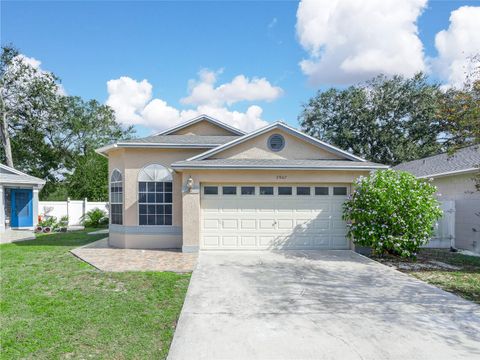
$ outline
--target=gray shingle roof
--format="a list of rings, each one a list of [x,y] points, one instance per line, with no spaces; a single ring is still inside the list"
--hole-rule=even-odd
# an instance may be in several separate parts
[[[357,168],[359,169],[386,168],[387,166],[380,164],[369,162],[365,162],[345,160],[301,160],[279,159],[207,159],[203,160],[180,161],[172,164],[172,168],[238,168],[249,169],[253,168],[266,169],[282,169],[286,168],[291,169],[353,169]]]
[[[210,136],[188,135],[157,135],[143,138],[121,141],[117,144],[133,144],[131,143],[140,144],[169,144],[192,145],[220,145],[229,142],[239,137],[237,136]]]
[[[41,185],[45,184],[45,180],[22,173],[15,169],[5,166],[7,165],[0,164],[0,184],[16,184],[20,185],[23,184]]]
[[[473,146],[467,147],[460,149],[452,155],[444,153],[429,157],[400,164],[394,167],[395,170],[400,170],[409,172],[418,177],[427,177],[440,174],[471,169],[480,166],[480,145],[475,145]]]

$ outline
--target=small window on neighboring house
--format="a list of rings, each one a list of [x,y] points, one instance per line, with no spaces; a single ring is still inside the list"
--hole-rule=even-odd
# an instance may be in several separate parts
[[[310,187],[297,187],[297,195],[310,195]]]
[[[242,186],[241,189],[241,195],[255,195],[255,187],[253,186]]]
[[[205,186],[204,189],[204,194],[207,195],[218,195],[218,187],[216,186]]]
[[[271,186],[261,186],[259,189],[260,195],[273,195],[274,193],[274,188]]]
[[[275,152],[281,151],[284,148],[285,144],[285,140],[283,136],[279,134],[274,134],[269,137],[267,142],[268,144],[269,149]]]
[[[315,195],[329,195],[329,188],[327,187],[315,187]]]
[[[292,187],[278,187],[278,195],[292,195]]]
[[[222,194],[225,195],[236,195],[237,191],[237,190],[236,186],[223,186],[222,189]]]
[[[347,195],[347,188],[345,187],[334,187],[333,190],[333,195]]]
[[[123,188],[122,175],[119,170],[115,169],[112,173],[110,180],[110,223],[122,225],[123,223]]]

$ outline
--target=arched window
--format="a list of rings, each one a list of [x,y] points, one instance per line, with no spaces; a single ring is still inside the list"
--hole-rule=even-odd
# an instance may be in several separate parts
[[[139,174],[138,181],[139,215],[139,225],[172,225],[172,176],[170,171],[166,168],[157,164],[152,164],[142,169]]]
[[[122,175],[119,170],[115,169],[112,173],[110,180],[110,224],[123,224],[123,190]]]

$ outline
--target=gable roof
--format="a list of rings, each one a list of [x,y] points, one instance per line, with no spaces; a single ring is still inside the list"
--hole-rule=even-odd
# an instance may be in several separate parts
[[[103,153],[114,148],[130,147],[151,148],[204,148],[202,149],[214,148],[239,137],[237,136],[210,136],[188,135],[155,135],[148,137],[123,141],[116,143],[107,145],[96,150],[97,153]]]
[[[282,122],[278,121],[247,134],[215,148],[190,158],[186,161],[202,160],[207,158],[222,151],[235,146],[248,140],[263,134],[274,129],[281,129],[294,136],[322,149],[339,155],[353,161],[365,162],[366,160],[334,146],[326,143],[302,132]]]
[[[204,114],[202,115],[165,130],[155,135],[168,135],[172,133],[185,128],[201,121],[207,121],[228,131],[239,136],[246,134],[241,130],[224,123],[216,119]]]
[[[302,160],[280,159],[208,159],[204,160],[177,161],[170,166],[175,169],[271,169],[294,170],[298,169],[305,170],[361,170],[384,169],[389,167],[387,165],[364,161],[365,162],[345,160]]]
[[[459,149],[452,155],[445,153],[440,154],[416,160],[400,164],[392,168],[395,170],[407,171],[420,178],[435,177],[439,177],[463,173],[467,173],[471,172],[480,171],[479,167],[480,163],[480,144]]]
[[[29,175],[18,170],[5,165],[0,163],[0,183],[23,184],[34,184],[43,186],[46,182],[45,180]]]

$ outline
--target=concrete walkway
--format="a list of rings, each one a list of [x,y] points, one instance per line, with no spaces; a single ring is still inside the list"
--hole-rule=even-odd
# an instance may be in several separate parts
[[[197,267],[193,274],[186,299],[171,347],[168,360],[191,359],[356,359],[480,359],[480,306],[472,303],[349,251],[326,251],[322,252],[252,252],[234,253],[220,252],[200,253]]]
[[[152,250],[130,249],[122,249],[109,247],[108,242],[108,238],[104,238],[81,247],[71,250],[72,254],[100,270],[113,272],[136,271],[168,271],[181,273],[193,271],[196,264],[197,254],[189,253],[185,253],[175,250]]]
[[[35,235],[33,231],[29,230],[6,229],[5,231],[1,231],[0,234],[0,244],[10,243],[35,239]]]

